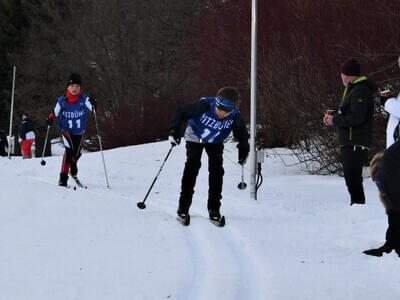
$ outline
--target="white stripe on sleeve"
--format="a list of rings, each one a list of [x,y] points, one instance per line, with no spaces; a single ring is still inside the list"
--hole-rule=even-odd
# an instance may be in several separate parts
[[[56,107],[55,105],[54,113],[56,117],[58,117],[61,111],[61,106],[57,101]]]

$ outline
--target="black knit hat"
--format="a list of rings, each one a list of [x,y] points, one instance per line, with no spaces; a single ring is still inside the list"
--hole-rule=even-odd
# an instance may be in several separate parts
[[[81,76],[77,73],[71,73],[68,78],[67,85],[67,87],[72,84],[76,84],[81,85]]]
[[[359,61],[353,58],[349,58],[351,59],[348,59],[342,64],[341,69],[341,73],[348,76],[360,76],[361,74],[360,69],[360,65]]]

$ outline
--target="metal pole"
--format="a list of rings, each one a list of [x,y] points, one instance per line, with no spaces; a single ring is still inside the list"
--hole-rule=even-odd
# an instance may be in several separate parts
[[[109,189],[110,187],[108,179],[106,167],[105,162],[102,145],[101,139],[99,131],[99,127],[98,124],[96,111],[94,107],[93,108],[94,116],[95,120],[95,124],[98,138],[100,147],[100,149],[102,157],[103,164],[105,175],[107,186]]]
[[[14,102],[14,98],[15,82],[16,70],[16,66],[14,66],[13,69],[13,77],[12,90],[11,105],[10,120],[9,133],[9,137],[8,154],[8,158],[11,159],[11,144],[12,126],[13,112]]]
[[[257,108],[256,110],[257,88],[257,0],[252,0],[252,14],[251,53],[251,96],[250,137],[250,155],[249,159],[250,165],[250,195],[252,199],[256,199],[256,143],[255,145],[256,137],[256,116]]]

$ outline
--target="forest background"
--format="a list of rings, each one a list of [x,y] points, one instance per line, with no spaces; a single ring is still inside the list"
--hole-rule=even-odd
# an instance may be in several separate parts
[[[0,0],[0,127],[8,132],[12,81],[12,66],[17,66],[13,133],[16,135],[23,111],[29,113],[37,128],[36,150],[41,154],[47,125],[45,120],[56,104],[56,99],[65,93],[68,73],[77,72],[82,75],[82,89],[90,96],[97,98],[100,110],[99,119],[104,149],[162,140],[167,137],[169,120],[177,107],[195,101],[204,96],[213,96],[221,86],[237,86],[241,96],[239,106],[245,120],[249,123],[250,89],[251,2],[247,0],[67,0]],[[372,77],[382,89],[389,83],[396,92],[400,91],[398,59],[400,52],[400,1],[374,0],[345,1],[341,0],[258,0],[258,110],[257,117],[258,129],[257,144],[260,148],[289,147],[313,174],[341,173],[334,130],[322,125],[322,116],[325,109],[338,109],[343,91],[340,75],[340,65],[347,58],[354,57],[360,60],[363,74]],[[385,133],[386,115],[379,106],[375,105],[375,141],[371,154],[385,148]],[[98,150],[94,122],[89,122],[86,146],[88,150]],[[54,125],[50,132],[51,139],[60,136]]]

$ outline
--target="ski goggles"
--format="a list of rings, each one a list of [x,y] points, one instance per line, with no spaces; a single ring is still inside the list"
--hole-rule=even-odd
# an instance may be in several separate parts
[[[228,112],[231,112],[235,107],[235,103],[232,101],[228,99],[224,99],[220,96],[216,96],[218,97],[215,97],[216,101],[216,107],[221,110]]]

